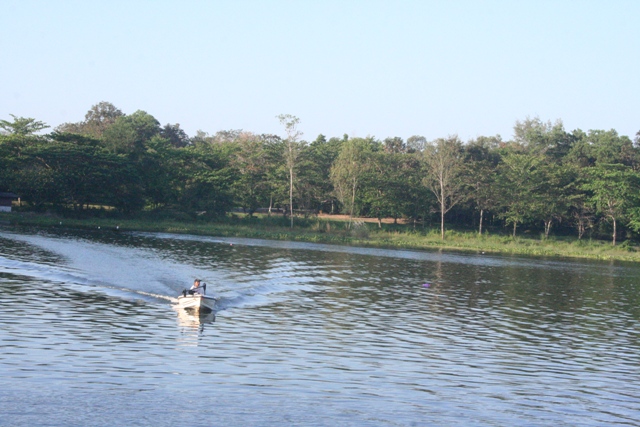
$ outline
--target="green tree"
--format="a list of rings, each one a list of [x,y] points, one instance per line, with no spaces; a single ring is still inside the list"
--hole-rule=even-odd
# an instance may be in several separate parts
[[[568,201],[569,213],[577,230],[579,241],[584,235],[586,230],[593,227],[595,216],[595,208],[588,198],[588,194],[584,189],[584,185],[588,178],[588,168],[582,168],[572,163],[567,163],[562,166],[570,169],[568,173],[573,178],[568,188]]]
[[[85,134],[98,138],[101,138],[107,128],[108,128],[114,124],[118,118],[124,116],[123,112],[111,103],[102,101],[92,106],[85,115],[85,120],[83,123],[83,129]]]
[[[18,117],[12,114],[10,114],[13,118],[12,122],[5,120],[0,120],[0,128],[10,134],[26,136],[27,135],[32,135],[40,131],[49,127],[49,126],[44,123],[33,118]]]
[[[375,216],[378,220],[378,228],[382,227],[381,222],[382,218],[391,217],[397,218],[402,214],[400,202],[398,199],[399,182],[401,178],[399,170],[401,159],[399,154],[388,151],[389,145],[385,141],[385,151],[373,152],[369,163],[370,167],[363,176],[362,183],[362,202],[366,207],[369,216]]]
[[[40,209],[51,206],[63,209],[73,208],[80,209],[89,204],[113,206],[120,210],[131,212],[141,207],[142,195],[134,190],[138,188],[136,173],[129,159],[105,152],[94,139],[76,135],[55,133],[48,137],[17,137],[12,141],[5,140],[0,145],[11,159],[11,188],[20,194],[22,198]]]
[[[599,164],[621,164],[631,167],[635,170],[640,170],[640,153],[637,145],[634,146],[633,142],[626,136],[621,136],[613,129],[608,131],[600,130],[591,130],[587,133],[578,130],[573,132],[576,142],[567,156],[567,160],[583,167],[587,167]]]
[[[338,155],[342,144],[342,140],[337,138],[332,138],[328,140],[323,135],[319,135],[315,140],[301,150],[298,177],[298,195],[300,206],[308,212],[326,210],[333,213],[336,203],[333,186],[330,177],[330,173],[331,167]]]
[[[56,131],[63,133],[72,133],[84,135],[99,139],[102,137],[105,130],[115,123],[118,118],[125,115],[122,111],[109,102],[102,101],[91,107],[85,115],[85,120],[77,123],[64,123],[56,127]]]
[[[184,167],[180,160],[181,151],[172,144],[169,140],[157,134],[146,143],[146,150],[143,155],[136,159],[136,164],[144,186],[144,193],[147,205],[157,209],[166,208],[173,208],[180,209],[179,202],[179,189],[181,185],[181,169]]]
[[[533,118],[528,117],[523,121],[516,121],[514,128],[514,141],[529,151],[539,154],[544,154],[550,158],[559,159],[565,156],[571,149],[576,139],[572,135],[565,132],[562,121],[557,119],[555,123],[548,121],[545,123],[537,117]]]
[[[237,179],[233,180],[232,187],[235,201],[247,211],[251,217],[260,206],[266,205],[269,195],[269,190],[267,178],[268,166],[268,157],[265,151],[265,141],[259,136],[248,132],[240,133],[231,145],[232,149],[231,161],[231,165],[237,172]]]
[[[480,136],[470,141],[465,148],[467,175],[469,179],[470,191],[470,198],[475,208],[479,213],[479,223],[478,234],[482,236],[483,232],[484,215],[488,210],[497,210],[498,193],[495,179],[497,166],[500,161],[500,156],[497,150],[503,143],[500,135],[487,137],[485,136]]]
[[[413,135],[407,139],[406,146],[407,152],[411,153],[422,152],[427,144],[427,139],[423,136],[417,135]]]
[[[183,210],[190,212],[198,212],[210,217],[218,217],[222,216],[233,207],[233,198],[231,186],[234,179],[234,171],[230,165],[231,157],[228,146],[220,144],[200,144],[177,150],[180,166],[179,181],[181,186],[179,204]]]
[[[356,199],[364,174],[368,172],[370,167],[369,160],[373,151],[372,147],[373,141],[370,139],[354,138],[343,142],[340,152],[331,169],[330,176],[338,198],[343,205],[347,207],[350,216],[349,227],[351,227],[356,204]]]
[[[160,136],[168,140],[171,145],[176,148],[181,148],[185,147],[190,143],[190,139],[186,132],[182,129],[178,123],[174,124],[175,125],[167,124],[159,131]]]
[[[265,164],[266,170],[265,185],[269,198],[269,205],[268,214],[270,216],[274,207],[281,204],[286,204],[288,189],[286,175],[286,168],[283,164],[284,153],[285,149],[285,143],[279,136],[270,134],[261,134],[260,137],[263,142],[264,152],[266,162]]]
[[[540,203],[538,193],[541,183],[539,169],[544,157],[534,154],[524,153],[511,150],[504,154],[498,167],[497,181],[499,192],[499,202],[503,210],[501,214],[507,224],[513,224],[513,237],[516,238],[517,225],[533,218],[534,214]]]
[[[103,134],[103,140],[105,145],[110,152],[118,154],[134,154],[138,155],[145,151],[145,144],[154,136],[159,134],[161,129],[158,121],[151,115],[143,111],[139,110],[132,114],[118,117],[110,127],[106,128]]]
[[[441,234],[441,239],[444,240],[445,234],[445,214],[460,202],[468,198],[468,182],[465,174],[464,159],[462,141],[455,135],[447,138],[441,138],[427,144],[423,153],[423,161],[425,165],[425,175],[422,182],[434,195],[437,201],[440,214]]]
[[[368,206],[369,214],[378,218],[378,228],[382,227],[382,218],[393,217],[396,224],[398,218],[404,217],[413,219],[414,225],[428,198],[420,194],[422,185],[420,184],[419,163],[415,155],[403,153],[391,153],[383,151],[371,152],[370,168],[364,176],[362,188],[363,202]]]
[[[540,164],[539,174],[537,178],[541,183],[538,187],[536,196],[538,200],[535,212],[544,223],[544,237],[547,239],[554,221],[561,221],[568,214],[573,186],[576,178],[574,174],[575,169],[553,162]]]
[[[289,182],[289,201],[291,228],[293,228],[293,218],[294,214],[293,207],[293,200],[294,184],[296,168],[296,164],[300,152],[301,144],[299,140],[302,134],[297,128],[300,121],[298,117],[288,114],[282,114],[277,116],[282,126],[284,126],[286,135],[285,144],[285,162],[288,174]]]
[[[406,145],[401,137],[388,137],[383,142],[384,147],[384,151],[390,153],[401,153],[406,152]]]
[[[633,209],[638,206],[638,196],[640,193],[640,178],[637,173],[627,167],[617,164],[600,164],[588,170],[588,180],[582,187],[589,192],[591,202],[599,214],[611,221],[613,229],[612,238],[612,245],[616,245],[618,223],[634,212]]]
[[[21,198],[31,203],[38,209],[42,208],[48,201],[58,199],[58,193],[54,181],[54,174],[51,168],[47,167],[46,161],[38,159],[37,152],[39,147],[48,143],[47,138],[33,135],[24,135],[17,133],[7,135],[0,135],[0,161],[2,168],[0,168],[0,176],[3,189],[20,194]]]

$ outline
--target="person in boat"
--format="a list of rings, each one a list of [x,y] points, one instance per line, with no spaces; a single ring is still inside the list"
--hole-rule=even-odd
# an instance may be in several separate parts
[[[192,295],[197,294],[204,295],[205,293],[206,285],[205,283],[202,287],[201,284],[201,280],[199,279],[195,279],[193,285],[188,292],[188,294]]]

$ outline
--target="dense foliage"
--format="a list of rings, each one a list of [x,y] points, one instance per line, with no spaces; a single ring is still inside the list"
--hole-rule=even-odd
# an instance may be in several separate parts
[[[443,240],[446,227],[475,228],[480,232],[507,227],[514,236],[520,230],[538,232],[546,239],[555,231],[577,236],[608,234],[612,242],[631,239],[640,229],[640,131],[635,141],[612,130],[566,131],[561,122],[544,122],[537,118],[515,122],[513,140],[503,141],[500,136],[480,137],[463,143],[456,135],[429,141],[418,135],[405,141],[397,137],[380,140],[373,138],[330,138],[320,135],[312,142],[302,141],[296,116],[279,115],[287,137],[231,130],[210,135],[200,131],[191,138],[176,124],[162,126],[153,116],[141,110],[128,115],[104,101],[90,108],[82,122],[63,124],[47,135],[36,134],[48,126],[34,119],[13,116],[13,121],[0,120],[0,191],[16,192],[31,209],[76,212],[98,209],[133,214],[144,210],[188,217],[217,217],[238,208],[251,215],[260,209],[283,212],[310,215],[322,212],[407,220],[417,228],[424,224],[440,226]]]

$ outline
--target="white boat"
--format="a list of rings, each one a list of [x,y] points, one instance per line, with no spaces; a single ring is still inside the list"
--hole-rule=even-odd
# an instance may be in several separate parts
[[[217,298],[210,296],[199,294],[192,294],[194,295],[187,294],[183,294],[178,297],[178,305],[182,308],[187,309],[191,309],[203,311],[213,311],[217,302]]]

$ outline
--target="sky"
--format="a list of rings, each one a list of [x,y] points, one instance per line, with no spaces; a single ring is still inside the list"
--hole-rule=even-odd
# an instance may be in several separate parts
[[[220,130],[239,129],[259,133],[286,135],[276,116],[287,113],[299,117],[304,139],[311,141],[318,136],[395,137],[423,136],[430,140],[456,134],[464,141],[481,136],[501,135],[504,140],[512,139],[515,121],[538,117],[544,121],[563,120],[565,130],[613,129],[633,139],[640,128],[640,0],[413,1],[409,0],[227,0],[114,0],[106,1],[68,0],[0,0],[0,119],[11,120],[10,114],[41,120],[53,128],[65,122],[80,122],[93,104],[109,101],[128,115],[140,109],[154,116],[162,125],[178,123],[191,137],[199,130],[212,134]]]

